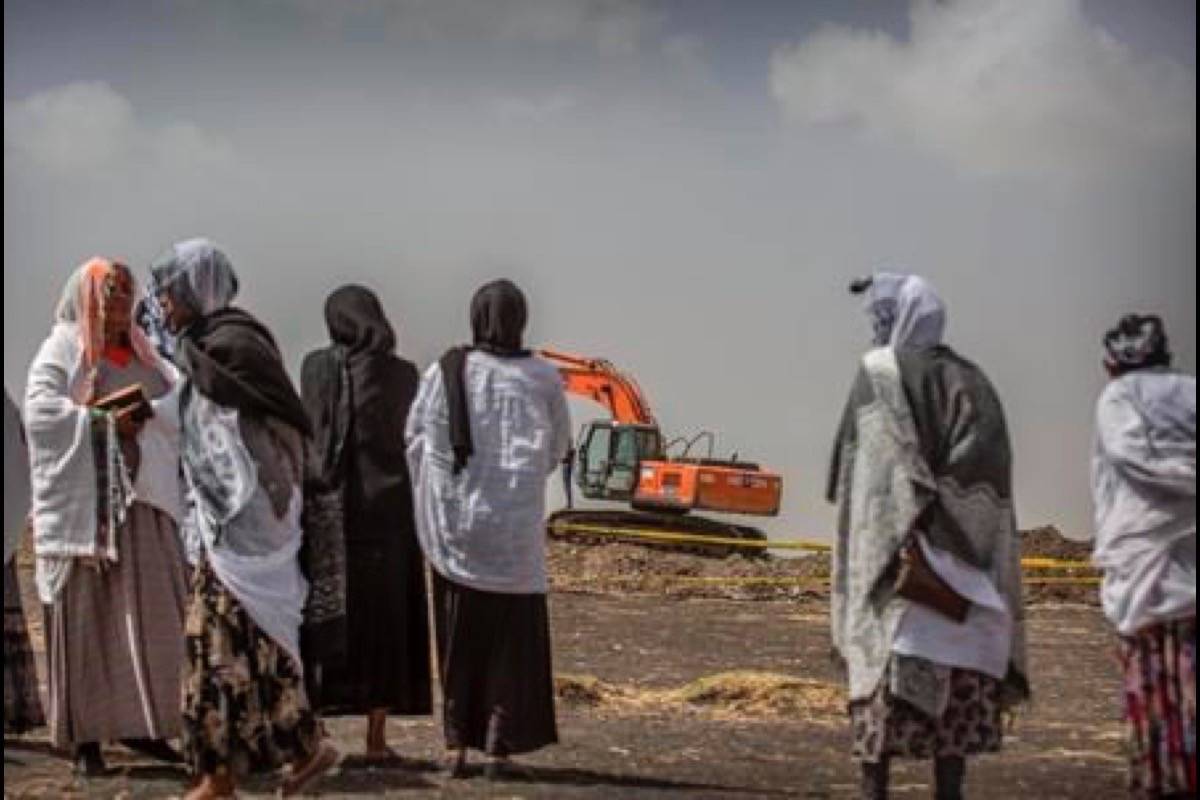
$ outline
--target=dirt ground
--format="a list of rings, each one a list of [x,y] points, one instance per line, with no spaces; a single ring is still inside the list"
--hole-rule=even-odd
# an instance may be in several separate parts
[[[558,543],[550,548],[556,588],[550,599],[559,700],[560,744],[521,760],[531,772],[526,780],[491,784],[475,771],[467,780],[451,781],[435,767],[440,754],[439,727],[434,719],[393,719],[388,738],[406,759],[388,767],[367,767],[361,760],[363,718],[330,719],[327,724],[347,759],[315,788],[324,797],[683,798],[853,797],[858,775],[848,756],[849,741],[842,688],[830,656],[827,600],[819,589],[789,587],[786,596],[755,597],[753,588],[704,586],[702,593],[732,596],[695,596],[695,584],[671,584],[667,577],[714,577],[711,573],[777,578],[798,570],[817,576],[819,564],[747,563],[748,559],[704,559],[620,545],[592,548]],[[1030,663],[1035,699],[1014,722],[1003,752],[971,761],[967,789],[972,798],[1102,798],[1123,796],[1125,767],[1118,716],[1114,638],[1094,603],[1062,603],[1034,595],[1028,608]],[[151,798],[182,794],[184,771],[157,766],[116,746],[107,750],[111,775],[83,783],[73,781],[66,761],[51,753],[43,731],[5,739],[5,797]],[[898,762],[892,781],[895,797],[930,797],[929,764]],[[634,562],[654,580],[614,579],[616,567]],[[244,797],[271,797],[273,782],[257,779],[245,787]]]

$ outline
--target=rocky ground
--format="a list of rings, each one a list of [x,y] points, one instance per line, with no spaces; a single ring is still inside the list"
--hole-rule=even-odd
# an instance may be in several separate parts
[[[348,758],[316,790],[326,797],[684,798],[851,797],[856,793],[856,771],[847,756],[849,744],[842,689],[830,653],[824,559],[709,559],[624,545],[590,546],[556,543],[550,547],[555,589],[551,597],[561,744],[527,758],[528,779],[494,784],[477,775],[455,782],[436,769],[441,744],[437,724],[431,719],[392,719],[388,735],[405,760],[386,767],[369,767],[360,760],[364,722],[361,718],[329,720],[329,728]],[[974,798],[1097,798],[1122,796],[1124,773],[1112,634],[1093,602],[1094,588],[1070,588],[1077,596],[1065,603],[1033,590],[1029,597],[1030,659],[1036,700],[1014,720],[1004,752],[972,761],[967,790]],[[6,740],[5,797],[166,797],[183,791],[184,772],[154,765],[115,746],[108,751],[111,775],[83,783],[73,781],[66,763],[50,751],[43,732]],[[896,797],[930,797],[928,764],[898,764],[893,781]],[[244,797],[269,797],[273,784],[262,779],[246,786]],[[1081,553],[1065,549],[1054,556],[1074,559]]]

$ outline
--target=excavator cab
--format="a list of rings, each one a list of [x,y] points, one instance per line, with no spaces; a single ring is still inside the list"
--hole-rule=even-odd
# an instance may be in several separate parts
[[[579,434],[575,468],[575,480],[584,497],[589,499],[629,501],[633,499],[639,480],[641,461],[659,461],[665,456],[661,433],[655,425],[617,423],[610,420],[597,420],[584,425]]]

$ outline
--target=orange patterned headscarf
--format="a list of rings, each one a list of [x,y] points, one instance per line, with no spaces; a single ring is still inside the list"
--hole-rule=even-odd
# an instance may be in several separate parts
[[[122,262],[94,256],[79,267],[68,286],[58,311],[59,320],[78,323],[81,347],[81,365],[84,377],[79,394],[85,397],[90,391],[91,375],[105,353],[106,345],[103,324],[103,310],[107,282],[118,269],[129,270]],[[154,347],[136,324],[131,313],[129,339],[133,357],[162,373],[167,374]]]

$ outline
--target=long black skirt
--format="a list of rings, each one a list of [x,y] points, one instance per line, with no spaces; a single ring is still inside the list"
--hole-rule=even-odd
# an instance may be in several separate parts
[[[554,691],[547,600],[545,594],[509,594],[488,592],[462,586],[432,571],[438,661],[444,696],[443,725],[447,748],[473,748],[494,756],[506,756],[529,752],[558,741],[554,704]]]
[[[317,687],[309,687],[323,716],[357,715],[380,709],[396,715],[430,715],[432,711],[428,610],[422,557],[414,541],[347,541],[346,546],[347,596],[347,648],[344,663],[324,668]]]

